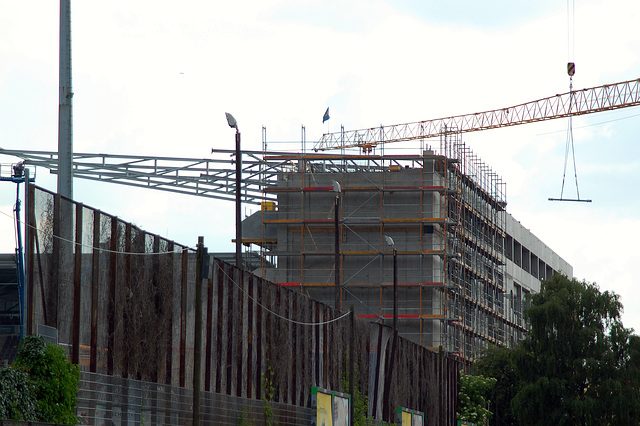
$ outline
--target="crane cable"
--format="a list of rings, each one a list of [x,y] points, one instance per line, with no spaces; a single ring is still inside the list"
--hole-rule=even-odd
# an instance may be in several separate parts
[[[572,117],[571,110],[573,103],[573,90],[572,77],[570,74],[570,99],[569,112],[568,123],[567,136],[565,148],[565,153],[563,175],[561,192],[560,199],[564,199],[563,197],[569,152],[571,150],[574,172],[574,176],[576,187],[577,200],[580,200],[579,187],[578,188],[577,171],[575,157],[575,151],[573,135]],[[570,65],[573,63],[569,63]]]
[[[549,198],[550,201],[563,201],[586,202],[591,202],[591,200],[580,199],[575,156],[575,150],[573,134],[572,117],[573,117],[572,110],[574,104],[573,77],[575,73],[575,64],[573,61],[574,52],[575,24],[575,0],[567,0],[568,53],[567,72],[569,76],[569,107],[567,137],[565,147],[565,153],[562,184],[560,198]],[[564,191],[569,154],[570,150],[572,157],[577,199],[564,198]]]

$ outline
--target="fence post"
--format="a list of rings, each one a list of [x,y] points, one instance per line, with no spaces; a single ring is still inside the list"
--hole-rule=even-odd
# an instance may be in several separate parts
[[[194,348],[193,406],[193,426],[199,425],[200,415],[200,393],[201,371],[202,324],[202,282],[203,278],[208,278],[208,256],[206,248],[204,246],[204,236],[198,236],[196,268],[195,299],[195,325]]]
[[[350,306],[350,340],[349,347],[350,345],[349,354],[349,392],[351,396],[350,411],[349,416],[350,422],[350,426],[354,426],[354,408],[355,396],[354,392],[355,386],[355,376],[354,372],[355,356],[355,348],[354,348],[356,340],[355,331],[355,319],[354,306],[352,303]]]

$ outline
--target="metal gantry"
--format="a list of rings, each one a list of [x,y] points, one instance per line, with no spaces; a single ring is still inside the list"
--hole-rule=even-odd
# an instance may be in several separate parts
[[[235,201],[236,187],[234,150],[212,150],[213,158],[207,159],[104,154],[73,153],[73,177],[90,180],[114,183],[125,185],[230,201]],[[264,187],[269,187],[276,178],[280,165],[272,161],[268,162],[264,160],[262,151],[243,151],[241,192],[243,203],[258,204],[273,197],[263,192]],[[23,159],[26,165],[47,168],[54,174],[58,174],[58,153],[44,151],[9,150],[0,148],[0,154],[10,155]]]

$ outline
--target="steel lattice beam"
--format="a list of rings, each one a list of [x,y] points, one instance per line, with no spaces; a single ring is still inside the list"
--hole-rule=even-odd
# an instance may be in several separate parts
[[[640,105],[640,79],[628,81],[569,92],[506,108],[470,114],[454,116],[417,122],[342,132],[324,134],[319,142],[314,146],[314,151],[359,147],[366,151],[380,144],[436,137],[449,130],[462,133],[478,131],[568,117],[572,115],[580,115],[635,106]]]
[[[79,153],[73,153],[73,176],[79,178],[184,194],[231,201],[235,201],[235,160],[231,158],[235,151],[229,150],[214,150],[218,158],[208,159],[166,157]],[[268,187],[275,178],[279,167],[278,163],[273,161],[267,162],[262,159],[262,152],[250,151],[243,151],[243,176],[241,190],[243,203],[257,204],[274,196],[263,193],[263,188]],[[0,154],[10,155],[23,159],[27,165],[48,168],[53,175],[58,173],[58,152],[11,150],[0,148]]]

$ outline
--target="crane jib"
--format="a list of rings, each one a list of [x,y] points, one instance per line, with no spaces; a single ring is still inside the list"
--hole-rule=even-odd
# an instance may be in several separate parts
[[[380,144],[438,137],[443,134],[444,129],[456,129],[456,132],[465,133],[530,123],[624,108],[640,105],[640,79],[577,90],[501,109],[410,123],[331,133],[324,134],[313,150],[318,151],[358,147],[369,150]]]

